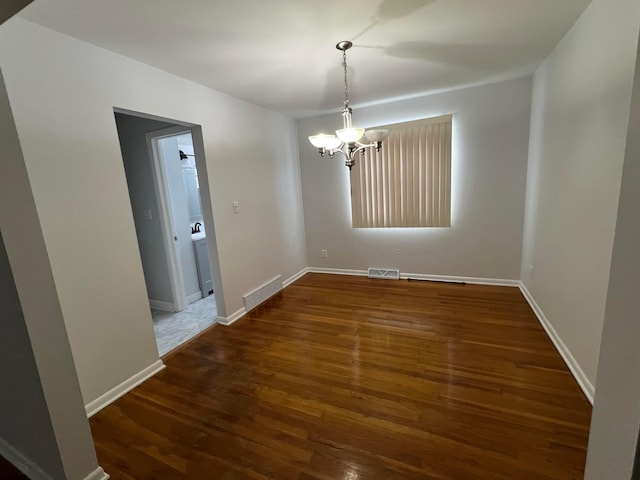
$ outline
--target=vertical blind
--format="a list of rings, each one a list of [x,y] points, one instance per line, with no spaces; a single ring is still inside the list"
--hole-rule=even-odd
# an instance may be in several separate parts
[[[408,227],[450,227],[451,183],[451,155],[452,115],[380,127],[389,129],[390,133],[379,152],[368,148],[364,157],[359,157],[351,173],[352,221],[353,228]]]

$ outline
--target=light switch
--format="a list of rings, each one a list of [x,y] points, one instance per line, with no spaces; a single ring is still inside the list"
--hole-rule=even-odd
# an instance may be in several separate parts
[[[233,201],[233,212],[234,214],[238,214],[239,212],[239,205],[238,201]]]

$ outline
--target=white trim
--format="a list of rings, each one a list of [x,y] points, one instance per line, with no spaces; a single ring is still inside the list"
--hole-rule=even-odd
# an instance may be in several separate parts
[[[36,464],[13,446],[0,437],[0,456],[4,457],[7,461],[13,465],[31,480],[54,480],[51,476],[45,472]]]
[[[150,308],[166,312],[174,312],[176,311],[174,306],[172,303],[151,299],[149,299]]]
[[[0,455],[31,480],[53,480],[53,478],[32,461],[3,439],[0,437]],[[111,477],[99,466],[95,470],[85,477],[84,480],[107,480]]]
[[[239,319],[244,316],[247,312],[245,307],[243,307],[231,315],[227,317],[217,316],[216,322],[222,324],[220,325],[228,326],[232,324]]]
[[[443,282],[450,282],[500,286],[506,286],[515,287],[519,286],[519,280],[485,278],[477,277],[472,277],[452,276],[411,273],[400,273],[400,279],[406,279],[411,278],[421,280],[425,280]],[[314,273],[318,273],[342,275],[363,276],[368,276],[367,270],[351,270],[345,269],[323,268],[310,267],[307,272]]]
[[[166,172],[160,149],[158,147],[158,141],[162,138],[183,133],[189,130],[181,127],[169,127],[171,128],[145,133],[150,160],[154,189],[158,203],[159,213],[158,217],[161,228],[165,251],[173,300],[176,311],[180,311],[186,307],[186,295],[183,284],[183,275],[174,239],[176,235],[173,220],[166,176]]]
[[[499,279],[475,277],[451,276],[407,273],[400,273],[400,279],[407,279],[409,278],[421,280],[425,280],[439,282],[445,282],[464,283],[481,285],[504,286],[515,287],[519,286],[519,280]]]
[[[85,477],[84,480],[108,480],[110,477],[103,469],[102,467],[98,467],[97,469]]]
[[[85,410],[88,417],[92,416],[124,395],[142,383],[146,380],[165,368],[164,363],[160,359],[123,382],[99,397],[85,405]]]
[[[197,292],[192,294],[186,297],[187,305],[188,305],[197,301],[203,298],[202,292],[200,291]]]
[[[524,284],[520,281],[518,286],[543,328],[561,356],[588,400],[593,406],[594,394],[594,387],[580,366],[551,323],[546,317],[544,313]]]
[[[297,273],[290,277],[284,281],[283,282],[283,289],[285,288],[309,272],[309,268],[305,267]]]

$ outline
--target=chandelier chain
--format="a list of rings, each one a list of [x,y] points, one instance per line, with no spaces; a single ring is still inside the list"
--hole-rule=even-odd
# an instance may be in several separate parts
[[[343,50],[343,62],[342,62],[344,77],[344,85],[345,89],[344,91],[345,95],[345,99],[344,102],[345,108],[349,108],[348,90],[347,71],[347,67],[346,50]]]

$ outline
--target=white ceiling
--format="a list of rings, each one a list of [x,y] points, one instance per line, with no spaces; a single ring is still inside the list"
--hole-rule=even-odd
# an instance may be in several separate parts
[[[36,0],[19,15],[23,18],[173,73],[247,101],[298,117],[339,110],[343,96],[340,52],[334,46],[340,40],[352,40],[355,44],[348,54],[351,105],[355,105],[531,74],[573,24],[591,0],[195,0]]]

